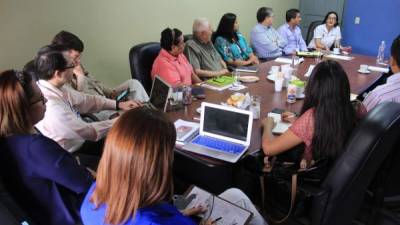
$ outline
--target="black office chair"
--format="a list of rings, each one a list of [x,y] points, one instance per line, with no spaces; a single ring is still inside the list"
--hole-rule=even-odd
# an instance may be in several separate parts
[[[189,40],[193,39],[193,35],[191,34],[187,34],[183,36],[184,38],[184,42],[185,42]]]
[[[315,21],[311,22],[308,28],[306,39],[306,44],[308,45],[313,38],[313,34],[315,29],[318,25],[322,24],[322,21]]]
[[[307,196],[311,196],[311,209],[307,215],[297,216],[295,215],[290,218],[290,222],[300,224],[323,225],[334,225],[339,224],[344,225],[351,224],[361,208],[367,188],[371,182],[374,176],[395,145],[400,134],[400,104],[391,102],[387,102],[379,105],[366,116],[355,129],[346,144],[344,153],[338,158],[319,187],[311,186],[304,184],[299,184],[298,189],[307,194]]]
[[[132,78],[139,80],[148,94],[150,95],[151,88],[152,84],[151,73],[153,63],[155,59],[158,55],[161,49],[160,43],[156,42],[148,42],[133,46],[130,50],[129,55],[129,60]]]

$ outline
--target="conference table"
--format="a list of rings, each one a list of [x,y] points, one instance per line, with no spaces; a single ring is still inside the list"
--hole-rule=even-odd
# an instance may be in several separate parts
[[[193,100],[191,104],[186,106],[182,109],[175,111],[168,112],[169,118],[173,121],[179,119],[200,122],[193,119],[201,116],[195,110],[200,107],[202,101],[219,104],[226,101],[234,92],[247,93],[261,96],[260,115],[260,119],[254,119],[253,124],[251,142],[249,149],[242,159],[258,153],[261,149],[262,137],[261,126],[261,122],[272,109],[279,108],[298,113],[301,109],[304,100],[298,100],[294,103],[287,103],[286,88],[279,92],[275,92],[274,86],[274,82],[266,79],[271,66],[283,64],[275,61],[268,61],[258,65],[258,69],[256,73],[240,72],[241,76],[251,75],[259,77],[259,81],[254,83],[241,83],[248,87],[239,91],[232,91],[228,89],[221,91],[217,91],[205,88],[206,99],[200,100]],[[231,169],[236,166],[219,160],[199,155],[176,148],[175,155],[177,166],[175,172],[182,175],[190,180],[189,182],[202,182],[195,179],[191,176],[205,176],[200,179],[207,179],[210,175],[230,177],[228,179],[232,180],[234,176],[227,175],[227,173],[218,174],[218,169],[227,168],[228,173],[233,173]],[[369,87],[380,78],[381,73],[377,72],[372,72],[368,74],[362,74],[358,72],[361,64],[375,66],[376,62],[374,57],[354,54],[351,54],[352,60],[337,60],[343,67],[347,74],[350,84],[351,92],[358,95]],[[301,80],[306,81],[308,78],[304,76],[310,65],[315,65],[317,61],[313,58],[304,58],[304,62],[298,65],[296,76]],[[216,193],[224,188],[215,188]],[[325,56],[322,60],[328,60]],[[195,169],[196,165],[200,168]],[[207,186],[206,182],[202,183]],[[208,188],[214,189],[209,186]],[[207,175],[202,173],[208,173]]]

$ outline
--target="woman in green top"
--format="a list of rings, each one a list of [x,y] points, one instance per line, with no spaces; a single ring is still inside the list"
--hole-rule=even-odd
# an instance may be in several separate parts
[[[259,60],[254,54],[252,48],[248,44],[244,37],[238,30],[239,26],[236,15],[232,13],[227,13],[222,16],[215,35],[214,45],[223,58],[229,65],[236,66],[242,66],[254,64],[259,64]]]

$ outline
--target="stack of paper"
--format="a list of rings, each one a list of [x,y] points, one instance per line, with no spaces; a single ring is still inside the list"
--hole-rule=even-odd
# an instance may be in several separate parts
[[[290,58],[279,57],[275,59],[275,62],[287,64],[291,64],[292,63],[292,59]],[[297,58],[299,59],[295,60],[294,64],[297,65],[304,61],[304,58]]]
[[[174,123],[176,130],[177,134],[176,143],[180,145],[182,145],[193,138],[194,136],[198,134],[200,125],[199,123],[191,122],[180,119],[179,119]]]
[[[387,73],[389,72],[389,69],[387,68],[378,67],[374,66],[368,66],[368,70],[376,72]]]
[[[335,59],[344,60],[349,61],[353,59],[353,57],[340,55],[339,55],[330,54],[324,57]]]

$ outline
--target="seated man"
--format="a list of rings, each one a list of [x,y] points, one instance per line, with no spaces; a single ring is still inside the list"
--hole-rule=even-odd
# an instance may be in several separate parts
[[[167,28],[162,31],[161,35],[160,44],[162,49],[157,57],[154,62],[151,73],[152,79],[157,75],[172,86],[189,85],[193,83],[197,83],[202,82],[194,72],[192,67],[183,53],[183,51],[185,44],[183,38],[182,32],[175,28],[173,29]]]
[[[392,70],[393,74],[388,77],[386,83],[382,85],[378,86],[367,95],[364,100],[363,103],[367,110],[368,111],[372,110],[374,107],[380,103],[389,101],[396,102],[400,102],[400,43],[400,34],[393,42],[391,48],[390,66]]]
[[[213,77],[228,74],[229,72],[225,63],[222,59],[220,55],[215,48],[211,40],[212,32],[211,26],[208,20],[204,18],[196,19],[193,24],[193,40],[188,40],[185,47],[184,52],[190,63],[193,67],[196,74],[203,78]]]
[[[256,53],[257,57],[262,61],[265,61],[271,59],[276,58],[282,55],[282,51],[286,44],[285,40],[281,37],[279,33],[272,27],[274,16],[272,9],[267,7],[261,7],[257,12],[257,18],[258,24],[254,26],[250,34],[251,44]]]
[[[285,55],[291,55],[296,53],[296,51],[308,51],[307,46],[302,36],[301,30],[299,26],[300,23],[302,19],[301,20],[300,11],[297,9],[291,9],[286,12],[286,21],[287,23],[282,25],[278,30],[278,31],[281,36],[286,42],[287,44],[284,46],[283,51]]]
[[[98,95],[103,96],[110,99],[113,99],[125,90],[129,88],[128,99],[142,101],[142,102],[150,100],[145,90],[139,81],[134,79],[130,79],[118,86],[113,88],[108,87],[85,71],[81,63],[81,59],[82,53],[84,49],[84,44],[80,38],[73,34],[69,32],[65,31],[61,31],[53,38],[52,43],[54,45],[62,45],[66,47],[67,52],[74,62],[75,68],[73,68],[73,75],[72,80],[70,84],[72,88],[78,91],[93,95]],[[105,120],[107,119],[116,112],[114,110],[110,111],[103,111],[94,115],[101,120]]]
[[[44,135],[54,140],[62,147],[71,153],[79,150],[83,152],[87,149],[93,152],[100,153],[102,147],[90,142],[96,142],[102,139],[110,128],[116,119],[103,121],[99,122],[87,123],[81,119],[80,113],[93,113],[102,110],[114,110],[118,109],[127,110],[137,107],[141,104],[135,101],[129,100],[125,102],[119,102],[96,95],[89,95],[78,92],[65,85],[71,81],[75,66],[72,59],[66,54],[49,49],[49,51],[45,51],[41,50],[35,61],[35,66],[40,79],[37,83],[47,101],[46,106],[47,109],[44,118],[36,124],[36,128]]]

